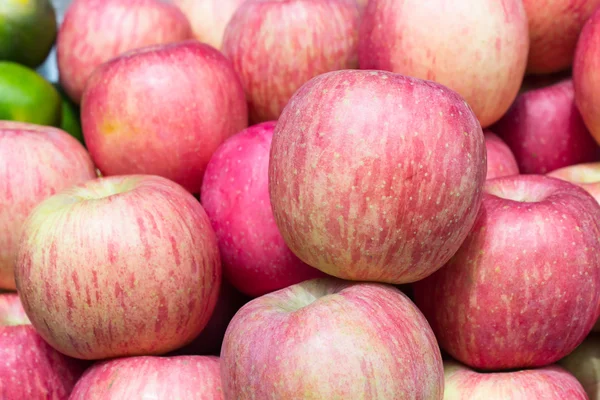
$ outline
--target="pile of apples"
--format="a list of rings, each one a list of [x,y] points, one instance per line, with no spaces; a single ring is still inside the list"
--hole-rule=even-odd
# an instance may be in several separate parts
[[[175,0],[74,0],[61,25],[56,46],[61,86],[80,107],[85,146],[60,129],[12,121],[0,121],[0,290],[0,399],[438,400],[600,399],[600,338],[594,332],[600,309],[600,0]]]

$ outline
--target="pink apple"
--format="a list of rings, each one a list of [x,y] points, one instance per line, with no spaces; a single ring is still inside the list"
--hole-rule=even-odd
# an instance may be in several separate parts
[[[86,365],[80,360],[73,359],[58,352],[48,345],[36,332],[29,322],[20,302],[19,296],[15,293],[0,294],[0,361],[0,398],[5,400],[40,399],[67,400],[77,380],[83,372]]]
[[[310,279],[322,276],[321,272],[300,261],[288,248],[275,223],[269,197],[268,178],[269,154],[275,126],[275,121],[270,121],[247,128],[226,141],[217,149],[208,165],[201,192],[201,200],[218,238],[225,276],[239,290],[246,294],[254,297]]]
[[[217,49],[221,48],[224,32],[227,24],[237,9],[245,0],[174,0],[173,2],[180,8],[187,17],[190,22],[195,38],[200,41],[209,44]]]
[[[433,275],[414,284],[415,301],[429,321],[442,348],[456,359],[472,367],[485,370],[498,370],[544,366],[556,362],[577,347],[589,332],[600,314],[600,243],[597,238],[600,227],[600,205],[584,190],[568,182],[539,175],[521,175],[487,180],[483,203],[472,231],[449,263]]]
[[[275,1],[247,0],[238,8],[226,28],[223,44],[223,53],[232,60],[234,68],[241,78],[245,89],[249,107],[250,117],[253,122],[260,122],[277,119],[294,92],[309,79],[325,72],[358,67],[357,54],[359,16],[358,4],[353,0],[291,0]]]
[[[487,172],[486,179],[490,179],[498,177],[517,175],[519,174],[519,168],[516,160],[512,152],[506,143],[495,134],[488,130],[484,131],[487,154]]]
[[[573,352],[566,357],[560,360],[559,364],[572,373],[579,381],[583,386],[590,400],[600,400],[600,335],[596,334],[592,334],[585,339],[581,345],[576,348]]]
[[[575,98],[577,106],[587,127],[598,143],[600,143],[600,74],[600,32],[600,6],[587,21],[580,35],[577,43],[573,66],[573,80],[575,91]]]
[[[578,37],[587,19],[600,4],[600,0],[523,0],[529,23],[530,46],[527,71],[531,73],[549,73],[567,69],[571,66]]]
[[[14,259],[16,255],[23,223],[31,211],[39,202],[60,190],[96,177],[95,167],[84,147],[70,135],[60,129],[16,122],[0,121],[0,288],[15,290],[14,273]]]
[[[85,140],[90,153],[103,175],[148,174],[163,176],[180,184],[193,193],[199,193],[205,168],[213,152],[224,140],[247,126],[247,107],[242,86],[229,61],[214,48],[196,41],[186,41],[181,43],[150,47],[127,53],[102,65],[91,77],[82,100],[81,117]]]
[[[373,69],[386,70],[438,82],[460,93],[473,109],[483,127],[488,127],[502,116],[516,97],[525,72],[529,43],[527,20],[522,0],[468,0],[462,1],[438,0],[405,0],[400,2],[393,0],[369,0],[361,22],[359,48],[359,61],[361,69]]]
[[[514,400],[533,399],[556,400],[588,400],[584,389],[575,377],[562,368],[554,365],[536,369],[530,369],[507,372],[496,372],[486,373],[478,372],[458,363],[451,361],[444,361],[445,387],[444,400]]]
[[[176,6],[160,0],[73,0],[66,12],[57,36],[57,60],[60,76],[60,83],[72,100],[79,103],[86,83],[93,71],[101,64],[127,51],[151,45],[176,42],[192,38],[192,31],[189,23],[185,16]]]
[[[497,134],[505,141],[512,150],[517,160],[521,173],[526,174],[544,174],[558,168],[580,163],[598,160],[600,156],[600,149],[587,129],[575,105],[573,83],[569,79],[553,85],[525,92],[518,97],[507,113],[492,129]]]
[[[225,398],[238,400],[255,399],[421,399],[434,400],[443,398],[443,367],[440,351],[429,325],[414,304],[399,290],[389,285],[370,283],[352,283],[332,278],[322,278],[303,282],[252,300],[235,315],[227,330],[221,353],[221,374]]]
[[[277,123],[271,148],[269,178],[271,200],[276,222],[288,246],[304,262],[326,273],[343,279],[376,281],[396,284],[412,282],[424,278],[443,266],[457,250],[472,226],[480,204],[486,173],[486,150],[481,127],[470,108],[459,95],[439,84],[383,71],[346,70],[324,74],[309,81],[293,97]]]
[[[64,354],[83,359],[99,359],[124,356],[163,354],[191,342],[205,327],[215,307],[221,278],[220,260],[216,238],[204,210],[198,201],[180,186],[166,179],[154,176],[129,175],[97,179],[62,192],[42,202],[28,218],[20,244],[15,272],[17,287],[31,322],[45,340]]]
[[[173,399],[198,400],[224,400],[219,372],[219,359],[215,357],[193,356],[159,357],[141,356],[110,360],[97,363],[86,371],[82,378],[77,382],[69,400],[110,399]]]
[[[589,193],[600,203],[600,162],[594,162],[592,163],[585,163],[573,165],[555,170],[546,175],[571,182],[583,188]]]

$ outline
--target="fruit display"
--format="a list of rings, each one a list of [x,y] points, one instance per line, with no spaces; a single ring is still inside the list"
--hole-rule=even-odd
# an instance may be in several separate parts
[[[600,400],[600,76],[600,0],[0,0],[0,400]]]

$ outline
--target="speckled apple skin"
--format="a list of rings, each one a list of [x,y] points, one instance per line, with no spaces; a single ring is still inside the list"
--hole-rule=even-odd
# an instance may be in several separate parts
[[[600,203],[600,162],[593,162],[591,163],[585,163],[573,165],[555,170],[547,174],[549,176],[568,181],[581,187],[589,193]]]
[[[516,160],[509,146],[499,137],[494,133],[489,130],[485,130],[484,133],[487,155],[487,172],[486,179],[491,179],[499,177],[518,175],[519,173],[519,168]]]

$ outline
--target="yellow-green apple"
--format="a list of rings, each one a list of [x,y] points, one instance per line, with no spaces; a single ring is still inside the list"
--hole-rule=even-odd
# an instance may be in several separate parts
[[[375,281],[395,284],[408,283],[424,278],[443,266],[457,250],[471,228],[480,205],[487,167],[485,142],[481,127],[469,106],[457,93],[439,84],[383,71],[347,70],[323,74],[306,83],[290,100],[276,126],[271,148],[269,171],[270,198],[276,222],[289,248],[306,263],[326,273],[343,279]]]
[[[219,358],[212,356],[178,356],[170,357],[138,356],[109,360],[97,363],[87,370],[75,386],[69,400],[110,399],[116,400],[137,399],[158,399],[165,400],[169,399],[202,400],[224,400],[219,369]]]
[[[125,175],[98,179],[70,188],[43,201],[30,215],[25,224],[16,263],[15,278],[24,307],[31,322],[45,340],[64,354],[83,359],[99,359],[124,356],[163,354],[185,345],[198,336],[209,320],[216,303],[221,279],[221,268],[217,240],[204,210],[199,202],[180,186],[162,177],[143,175]]]
[[[187,41],[173,44],[152,46],[126,53],[104,64],[96,70],[89,80],[82,99],[81,116],[85,142],[94,161],[104,176],[128,174],[150,174],[162,176],[174,181],[194,193],[199,193],[205,168],[213,152],[227,138],[248,126],[247,107],[242,86],[229,61],[214,48],[196,41]]]
[[[358,67],[357,54],[359,16],[358,4],[353,0],[281,0],[275,1],[247,0],[239,7],[227,25],[224,36],[222,50],[232,61],[235,70],[241,77],[246,93],[251,121],[255,123],[278,119],[284,107],[297,89],[310,79],[325,72]]]
[[[528,73],[550,73],[568,69],[572,64],[578,38],[586,21],[600,4],[600,0],[523,0],[529,24],[530,45],[527,68]]]
[[[533,399],[556,400],[589,400],[584,389],[574,376],[559,366],[552,365],[535,369],[528,369],[505,372],[478,372],[454,361],[444,360],[445,385],[444,400],[516,400]]]
[[[574,102],[574,90],[572,80],[568,79],[552,85],[528,91],[519,95],[509,110],[498,123],[493,126],[492,130],[502,138],[512,150],[522,174],[544,174],[556,169],[575,164],[598,160],[600,156],[600,150],[594,139],[588,131]]]
[[[14,273],[14,264],[23,223],[31,211],[39,202],[61,190],[73,185],[96,178],[95,168],[89,155],[81,144],[68,134],[60,129],[18,122],[0,121],[0,288],[15,290]]]
[[[74,0],[67,10],[57,36],[57,62],[61,85],[72,100],[78,104],[87,81],[95,69],[101,64],[127,51],[147,46],[182,41],[193,37],[192,30],[186,17],[175,5],[159,0]]]
[[[598,143],[600,143],[600,80],[599,76],[600,70],[600,6],[587,21],[578,39],[573,64],[573,79],[575,94],[575,100],[578,108],[587,127]]]
[[[517,175],[519,174],[519,168],[516,160],[512,152],[506,143],[494,133],[488,130],[484,131],[487,154],[487,172],[486,179],[492,179],[498,177]]]
[[[358,54],[360,68],[386,70],[438,82],[460,93],[473,109],[483,127],[488,127],[503,115],[516,97],[525,72],[529,43],[527,20],[522,0],[468,0],[462,1],[440,0],[369,0],[361,22]]]
[[[249,302],[235,315],[227,330],[221,353],[221,373],[225,398],[238,400],[255,399],[366,399],[372,400],[409,399],[441,400],[443,396],[443,366],[439,347],[429,325],[415,305],[399,290],[389,285],[376,283],[354,283],[330,277],[306,281],[265,295]]]
[[[591,334],[569,355],[559,361],[559,364],[575,376],[583,386],[590,400],[600,400],[600,334]]]
[[[245,0],[174,0],[173,2],[181,9],[188,19],[191,25],[195,38],[201,42],[209,44],[217,49],[221,49],[225,29],[227,24],[237,9]]]
[[[67,400],[72,389],[87,365],[83,362],[66,356],[55,350],[42,339],[31,325],[22,307],[19,297],[16,293],[5,293],[0,295],[0,399],[7,400],[38,399]]]
[[[207,168],[201,191],[201,201],[217,235],[223,266],[224,275],[238,290],[250,296],[255,297],[310,279],[323,276],[322,272],[309,266],[296,257],[287,246],[275,223],[269,197],[268,178],[269,154],[275,126],[274,120],[249,127],[225,141],[214,153]]]
[[[473,229],[451,261],[437,272],[413,285],[415,301],[430,323],[442,348],[454,358],[472,367],[484,370],[500,370],[544,366],[556,362],[577,347],[591,330],[600,313],[600,206],[585,190],[571,183],[542,175],[520,175],[493,179],[486,182],[484,200]]]
[[[556,178],[571,182],[583,188],[589,193],[600,203],[600,162],[593,162],[589,163],[585,163],[573,165],[554,170],[546,175]]]

